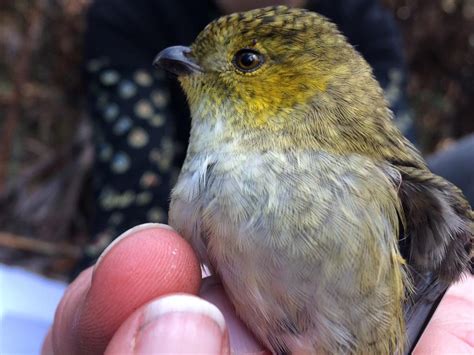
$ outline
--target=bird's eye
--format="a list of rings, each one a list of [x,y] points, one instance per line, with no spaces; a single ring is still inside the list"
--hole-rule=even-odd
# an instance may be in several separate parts
[[[234,66],[241,71],[247,72],[251,72],[256,70],[263,64],[264,60],[262,55],[258,52],[254,50],[250,49],[240,49],[235,55],[233,61]]]

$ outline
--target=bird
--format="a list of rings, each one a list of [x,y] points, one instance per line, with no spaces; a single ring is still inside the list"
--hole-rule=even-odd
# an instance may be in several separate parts
[[[418,151],[395,126],[383,92],[367,63],[330,20],[309,10],[276,6],[231,14],[215,20],[206,26],[190,46],[175,46],[162,49],[153,63],[176,76],[186,96],[191,115],[191,128],[186,157],[176,184],[171,193],[169,224],[191,243],[201,262],[218,275],[238,315],[261,342],[274,354],[303,353],[328,354],[376,354],[403,353],[408,347],[407,318],[414,306],[421,303],[433,289],[443,290],[468,272],[473,235],[474,215],[462,192],[454,185],[431,172]]]

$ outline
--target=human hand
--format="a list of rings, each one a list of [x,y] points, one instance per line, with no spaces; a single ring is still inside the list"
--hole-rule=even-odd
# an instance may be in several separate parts
[[[447,291],[413,351],[413,355],[417,355],[428,354],[432,355],[451,354],[474,354],[474,276],[470,275],[464,277],[461,281],[451,286]]]
[[[231,351],[237,353],[265,353],[264,348],[257,342],[235,314],[221,286],[209,277],[201,284],[201,275],[198,261],[190,246],[175,232],[165,226],[149,224],[131,229],[118,238],[103,254],[94,268],[87,269],[69,286],[56,312],[55,321],[43,347],[43,354],[86,354],[143,353],[206,353],[227,354]],[[450,288],[437,310],[415,349],[414,354],[472,353],[474,349],[474,277],[470,277]]]
[[[229,334],[231,338],[232,351],[238,353],[263,353],[263,349],[236,316],[220,285],[210,278],[201,283],[201,273],[198,261],[190,246],[175,232],[165,225],[149,224],[136,227],[126,232],[107,248],[94,267],[86,270],[69,286],[56,312],[54,324],[43,345],[43,354],[105,354],[125,353],[129,354],[152,353],[193,353],[230,354]]]

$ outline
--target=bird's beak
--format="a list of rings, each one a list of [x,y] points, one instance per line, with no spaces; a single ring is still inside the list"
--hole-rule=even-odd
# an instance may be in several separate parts
[[[153,61],[153,65],[156,67],[160,67],[171,73],[172,73],[178,76],[187,75],[199,72],[203,72],[201,68],[189,55],[190,51],[191,51],[189,47],[181,46],[173,46],[165,49],[160,52]]]

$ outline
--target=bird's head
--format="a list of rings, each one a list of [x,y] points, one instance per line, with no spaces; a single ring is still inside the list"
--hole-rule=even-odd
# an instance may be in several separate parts
[[[360,129],[351,126],[363,125],[363,135],[369,135],[390,117],[381,89],[373,77],[369,66],[332,23],[322,16],[306,10],[279,6],[232,14],[213,21],[200,33],[191,47],[178,46],[167,48],[158,54],[154,63],[177,75],[188,99],[193,120],[211,122],[221,120],[233,131],[260,132],[284,132],[295,140],[305,139],[310,144],[329,142],[333,145],[335,138],[353,141],[346,144],[359,144]]]

